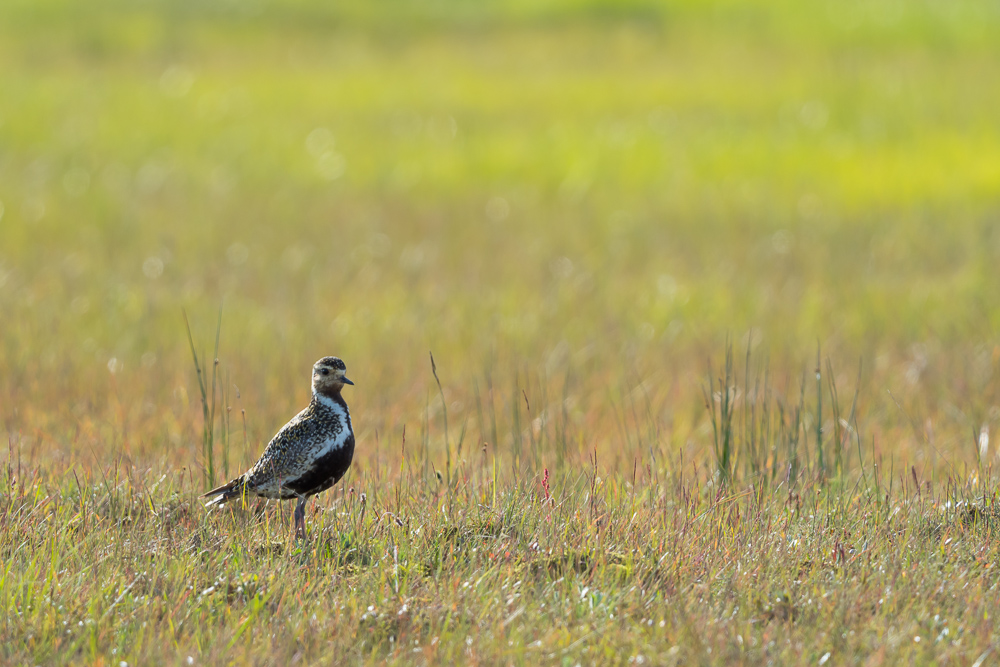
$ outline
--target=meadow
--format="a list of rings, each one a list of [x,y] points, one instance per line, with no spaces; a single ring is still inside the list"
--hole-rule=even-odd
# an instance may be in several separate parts
[[[6,0],[0,4],[0,433],[8,443],[0,473],[0,663],[28,665],[263,664],[995,664],[1000,659],[996,440],[1000,419],[1000,48],[1000,6],[986,0],[744,0],[543,0],[324,2],[317,0]],[[329,353],[342,357],[356,386],[345,388],[359,447],[347,478],[308,506],[309,538],[294,540],[290,507],[271,503],[208,513],[197,496],[252,464],[270,436],[308,401],[311,363]],[[196,374],[185,318],[203,373]]]

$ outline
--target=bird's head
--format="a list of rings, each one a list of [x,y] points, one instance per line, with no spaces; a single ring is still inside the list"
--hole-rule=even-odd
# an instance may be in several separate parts
[[[342,360],[336,357],[324,357],[316,362],[313,367],[312,381],[313,393],[318,393],[331,395],[339,394],[344,384],[353,385],[352,381],[346,377],[346,366]]]

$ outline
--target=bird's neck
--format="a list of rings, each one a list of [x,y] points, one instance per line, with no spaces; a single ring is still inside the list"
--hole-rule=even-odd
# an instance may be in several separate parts
[[[328,388],[318,389],[314,388],[313,393],[313,402],[326,407],[331,408],[335,406],[342,407],[346,412],[347,406],[341,394],[341,387],[336,388]]]

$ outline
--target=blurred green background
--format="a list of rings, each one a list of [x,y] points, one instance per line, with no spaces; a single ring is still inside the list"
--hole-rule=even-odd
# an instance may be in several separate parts
[[[376,444],[433,419],[439,407],[426,353],[434,350],[456,432],[464,421],[479,440],[495,439],[476,412],[487,394],[505,420],[522,393],[546,409],[569,406],[580,451],[621,442],[618,407],[636,387],[651,394],[663,442],[698,447],[705,417],[700,390],[709,357],[719,360],[726,338],[759,346],[792,395],[819,342],[852,392],[859,357],[864,362],[868,431],[895,433],[892,447],[924,446],[965,448],[970,428],[998,421],[1000,210],[1000,4],[994,1],[591,1],[425,2],[5,0],[0,11],[0,426],[28,457],[94,461],[110,450],[146,460],[197,461],[200,412],[181,311],[187,309],[201,350],[211,350],[219,304],[224,307],[220,364],[234,414],[246,408],[250,435],[242,461],[307,399],[309,365],[325,353],[343,356],[357,385],[349,397],[366,457],[379,456]]]

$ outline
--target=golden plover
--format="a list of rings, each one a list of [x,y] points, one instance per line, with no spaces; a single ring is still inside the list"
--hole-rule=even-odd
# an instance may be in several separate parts
[[[309,405],[285,425],[270,441],[257,463],[241,476],[207,493],[203,497],[212,497],[207,506],[218,506],[230,500],[252,495],[272,499],[298,499],[294,514],[296,535],[305,538],[305,506],[308,497],[320,493],[337,483],[347,471],[352,461],[355,444],[348,407],[341,394],[344,384],[354,385],[346,376],[346,365],[338,357],[325,357],[314,363],[312,378],[312,399]]]

